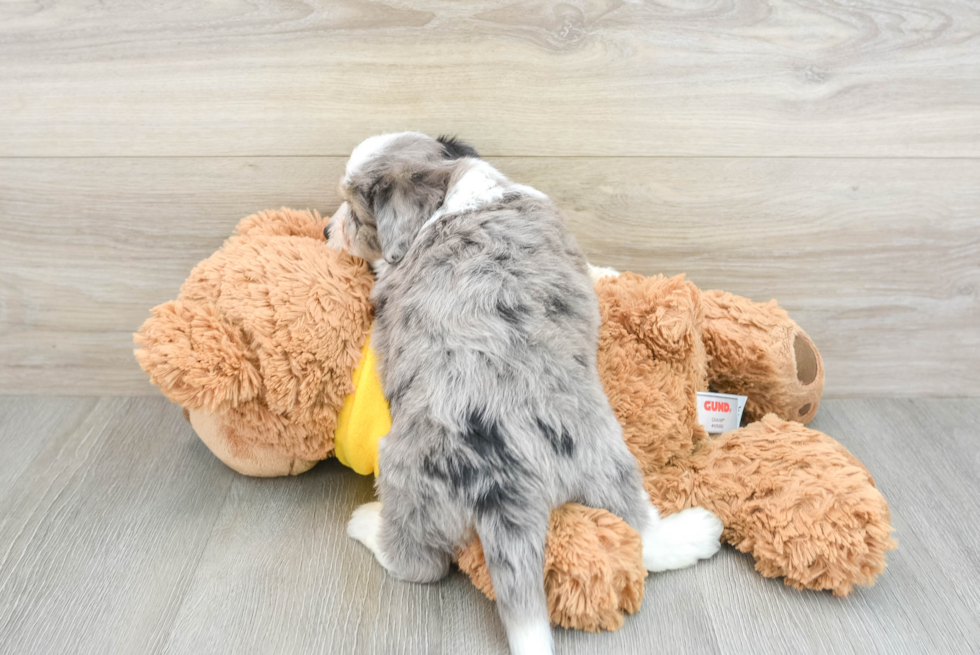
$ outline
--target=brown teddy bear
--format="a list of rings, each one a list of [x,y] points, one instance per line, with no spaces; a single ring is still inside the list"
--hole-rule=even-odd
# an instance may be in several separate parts
[[[681,276],[668,279],[595,269],[602,320],[598,358],[600,375],[627,442],[644,472],[647,491],[664,516],[695,505],[718,514],[725,526],[722,540],[755,557],[757,571],[798,588],[827,589],[844,596],[857,584],[870,585],[885,566],[884,553],[893,547],[887,504],[866,469],[835,440],[803,426],[816,412],[823,385],[823,365],[812,341],[775,303],[761,304],[720,292],[702,292]],[[302,473],[331,454],[361,473],[376,472],[376,443],[390,424],[374,370],[369,338],[373,276],[363,261],[327,247],[322,231],[327,223],[319,214],[282,209],[246,217],[218,252],[194,268],[176,300],[157,306],[136,337],[138,362],[169,399],[181,405],[199,436],[222,461],[245,475],[272,476]],[[641,605],[645,577],[639,536],[619,518],[603,510],[568,504],[552,512],[547,546],[546,584],[553,623],[588,630],[615,629]],[[709,436],[697,421],[696,395],[710,386],[717,391],[748,395],[745,417],[759,420],[735,431]],[[494,595],[478,540],[459,553],[459,566],[488,597]]]

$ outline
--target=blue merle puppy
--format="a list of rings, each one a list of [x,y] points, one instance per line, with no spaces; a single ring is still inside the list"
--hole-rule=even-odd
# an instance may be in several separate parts
[[[370,137],[352,152],[341,187],[346,203],[332,220],[331,241],[375,263],[379,278],[372,294],[377,312],[372,342],[379,356],[382,385],[391,405],[392,429],[380,442],[378,490],[381,501],[357,508],[348,526],[349,535],[365,544],[395,577],[429,583],[444,577],[458,548],[480,536],[512,654],[553,653],[543,578],[545,541],[550,510],[570,501],[608,510],[622,518],[643,536],[645,566],[652,571],[684,567],[718,551],[721,521],[698,507],[661,520],[643,488],[641,475],[601,386],[596,363],[600,315],[587,264],[556,206],[541,192],[509,180],[464,143],[410,132]]]

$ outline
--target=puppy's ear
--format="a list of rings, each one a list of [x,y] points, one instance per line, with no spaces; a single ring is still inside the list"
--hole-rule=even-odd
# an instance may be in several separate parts
[[[452,135],[442,135],[436,140],[442,145],[444,158],[452,160],[465,157],[480,158],[479,154],[472,146]]]
[[[397,264],[404,257],[422,226],[443,203],[452,171],[452,166],[433,166],[421,169],[399,171],[378,181],[370,196],[371,206],[376,219],[378,234],[384,259],[389,264]]]

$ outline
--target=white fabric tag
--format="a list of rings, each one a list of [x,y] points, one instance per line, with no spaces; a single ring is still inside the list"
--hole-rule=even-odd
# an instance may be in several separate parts
[[[747,400],[746,396],[704,392],[697,392],[697,406],[699,422],[709,434],[717,434],[736,429],[740,426],[741,416]]]

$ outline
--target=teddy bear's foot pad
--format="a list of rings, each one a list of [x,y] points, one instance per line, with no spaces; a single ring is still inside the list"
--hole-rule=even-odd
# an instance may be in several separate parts
[[[654,572],[684,568],[693,565],[699,560],[711,557],[719,550],[723,525],[720,519],[706,509],[694,507],[661,519],[654,508],[651,522],[643,536],[643,559],[645,568],[649,571]]]

